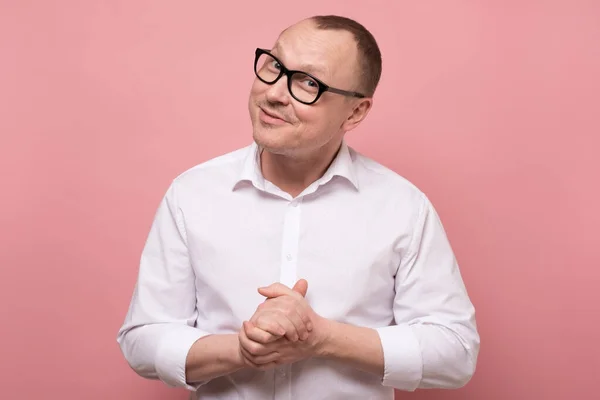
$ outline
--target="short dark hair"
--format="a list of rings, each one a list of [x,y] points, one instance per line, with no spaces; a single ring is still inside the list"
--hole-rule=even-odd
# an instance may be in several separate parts
[[[355,40],[359,52],[361,80],[359,90],[369,97],[373,96],[380,80],[382,68],[382,62],[381,53],[377,43],[374,37],[363,25],[352,19],[345,17],[334,15],[321,15],[308,18],[316,24],[317,28],[325,30],[343,30],[352,34]]]

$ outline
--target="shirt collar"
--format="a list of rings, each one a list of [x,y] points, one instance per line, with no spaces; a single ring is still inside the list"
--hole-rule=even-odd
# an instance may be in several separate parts
[[[339,150],[333,161],[323,176],[318,181],[320,186],[330,181],[333,177],[338,176],[344,178],[354,186],[357,191],[359,187],[350,148],[344,140],[343,140]],[[234,190],[242,181],[251,182],[257,188],[261,190],[265,190],[265,180],[261,170],[260,161],[260,154],[262,150],[254,141],[247,149],[247,153],[243,160],[240,173],[238,178],[234,183]]]
[[[336,156],[328,169],[320,180],[322,185],[326,183],[336,176],[344,178],[354,186],[358,191],[358,180],[357,180],[354,162],[351,155],[351,150],[345,141],[342,142],[341,146]]]

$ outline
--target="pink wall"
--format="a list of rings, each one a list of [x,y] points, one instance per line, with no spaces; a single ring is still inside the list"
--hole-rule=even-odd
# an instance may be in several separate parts
[[[137,263],[154,211],[171,178],[195,164],[248,143],[251,137],[245,102],[253,76],[251,66],[254,46],[270,46],[278,31],[299,18],[317,13],[340,13],[362,20],[379,39],[385,60],[382,80],[373,112],[362,127],[349,135],[350,144],[411,179],[431,197],[443,218],[476,307],[483,342],[476,376],[466,388],[455,392],[399,394],[400,399],[596,399],[600,374],[600,240],[600,160],[594,156],[600,149],[600,1],[438,1],[304,1],[305,6],[288,8],[280,1],[243,2],[159,1],[5,1],[0,2],[0,163],[2,190],[0,198],[0,286],[2,326],[0,333],[0,398],[115,399],[185,399],[186,394],[137,377],[121,357],[115,338],[126,311],[137,272]]]

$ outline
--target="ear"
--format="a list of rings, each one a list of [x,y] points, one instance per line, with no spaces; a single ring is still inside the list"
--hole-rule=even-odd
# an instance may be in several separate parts
[[[351,130],[355,128],[365,119],[372,107],[373,102],[373,98],[364,98],[355,104],[350,115],[348,117],[342,124],[342,130],[346,132]]]

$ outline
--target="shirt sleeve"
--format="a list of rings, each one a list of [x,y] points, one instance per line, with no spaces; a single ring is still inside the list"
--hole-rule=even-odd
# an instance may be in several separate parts
[[[117,340],[124,356],[131,367],[141,376],[151,379],[159,379],[170,386],[195,390],[205,382],[190,384],[186,382],[185,364],[188,352],[193,344],[208,333],[194,327],[197,318],[195,276],[188,256],[186,233],[177,199],[176,184],[174,181],[161,201],[157,211],[141,256],[137,281],[125,320],[118,333]]]
[[[382,383],[400,390],[412,391],[419,388],[442,388],[446,389],[462,387],[468,382],[474,373],[479,350],[480,340],[476,325],[474,307],[469,298],[456,260],[439,217],[428,199],[424,195],[409,247],[401,261],[395,279],[395,297],[393,305],[395,324],[377,329],[382,345],[384,356],[384,375]]]

